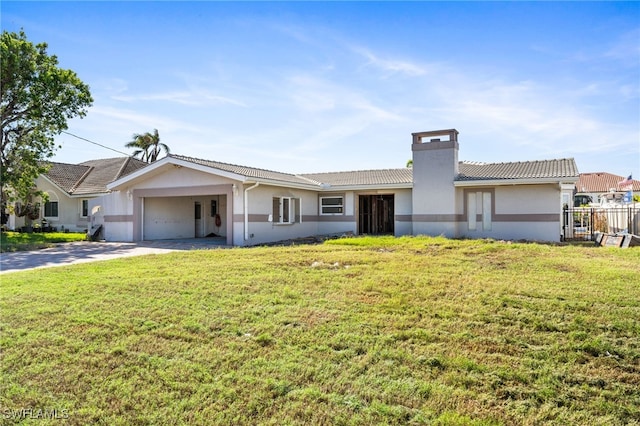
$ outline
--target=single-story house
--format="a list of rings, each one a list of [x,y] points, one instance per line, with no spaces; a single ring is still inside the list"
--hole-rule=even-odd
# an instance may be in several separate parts
[[[93,227],[103,226],[106,241],[136,241],[223,236],[228,245],[247,246],[307,236],[345,233],[407,235],[423,234],[456,237],[560,241],[562,204],[571,202],[578,174],[574,159],[563,159],[506,163],[474,163],[458,161],[458,130],[447,130],[412,133],[413,167],[409,168],[306,174],[292,174],[242,166],[172,154],[148,166],[121,177],[106,186],[112,192],[89,201],[89,209],[96,212],[91,218]]]
[[[628,191],[628,185],[621,186],[619,183],[625,180],[625,177],[605,172],[593,172],[591,173],[581,173],[576,184],[575,205],[577,207],[591,204],[598,205],[602,202],[606,202],[608,198],[622,198],[623,194]],[[640,180],[636,180],[632,179],[631,185],[633,193],[640,193]]]
[[[34,201],[40,205],[39,218],[32,222],[42,225],[42,219],[46,221],[47,225],[60,231],[83,232],[88,229],[90,213],[89,200],[110,193],[106,185],[148,165],[146,163],[130,157],[121,157],[88,161],[78,164],[70,164],[54,162],[49,163],[49,170],[37,178],[34,186],[48,195],[48,200],[44,203],[39,199]],[[11,214],[8,223],[9,229],[19,229],[25,225],[25,218]]]

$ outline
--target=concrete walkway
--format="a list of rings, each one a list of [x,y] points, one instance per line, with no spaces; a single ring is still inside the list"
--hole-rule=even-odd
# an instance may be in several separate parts
[[[220,248],[225,247],[223,239],[208,239],[195,239],[152,241],[136,243],[86,242],[60,243],[54,247],[40,250],[5,253],[0,253],[0,274],[38,268],[61,266],[89,262],[150,254],[161,254],[184,250]]]

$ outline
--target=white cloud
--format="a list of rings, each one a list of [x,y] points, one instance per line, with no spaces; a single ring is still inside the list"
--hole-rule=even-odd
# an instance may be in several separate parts
[[[372,120],[402,120],[402,117],[388,109],[377,105],[370,98],[374,93],[358,88],[357,85],[350,86],[325,78],[314,77],[307,75],[302,74],[291,76],[284,91],[287,95],[300,110],[313,112],[324,111],[335,111],[339,110],[341,114],[352,112],[357,113],[366,113],[370,115]]]
[[[385,72],[394,74],[398,73],[413,77],[427,74],[429,70],[425,67],[406,60],[392,59],[383,58],[367,49],[360,47],[351,47],[352,51],[365,58],[367,61],[366,65],[377,68]]]
[[[336,98],[339,94],[329,88],[327,84],[316,79],[305,75],[298,75],[290,78],[289,80],[291,91],[289,95],[295,106],[303,111],[307,111],[314,112],[332,110],[336,108],[338,101]]]
[[[615,116],[607,116],[590,109],[590,104],[584,101],[584,96],[595,96],[593,92],[598,92],[597,83],[584,82],[584,91],[576,92],[558,85],[552,80],[509,81],[509,79],[469,72],[451,65],[445,66],[429,79],[415,79],[413,89],[408,91],[404,101],[416,107],[408,112],[413,122],[418,122],[421,116],[440,124],[437,128],[454,127],[461,131],[461,149],[473,156],[477,154],[483,158],[468,158],[488,161],[497,158],[501,161],[513,161],[544,158],[571,157],[586,153],[608,153],[618,150],[627,150],[637,145],[638,129],[628,125],[619,124]],[[482,146],[492,147],[490,152]]]
[[[230,98],[213,94],[205,90],[194,90],[192,91],[174,91],[150,94],[132,95],[116,95],[112,96],[113,100],[130,103],[144,101],[158,101],[167,102],[190,106],[197,106],[199,107],[225,104],[246,107],[246,103]]]
[[[342,149],[353,141],[363,141],[370,129],[378,129],[404,121],[405,118],[388,107],[379,105],[370,92],[325,78],[314,77],[307,75],[292,75],[282,90],[290,100],[294,107],[291,115],[270,137],[276,140],[280,139],[297,140],[289,151],[306,158],[314,152],[322,152],[331,149]]]
[[[110,78],[106,79],[98,79],[97,84],[98,91],[103,91],[112,96],[124,93],[128,91],[129,87],[128,83],[126,80],[119,78]]]

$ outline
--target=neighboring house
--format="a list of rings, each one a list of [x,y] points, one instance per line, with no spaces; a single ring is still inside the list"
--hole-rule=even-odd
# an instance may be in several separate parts
[[[580,173],[578,182],[576,184],[575,204],[579,204],[575,207],[586,204],[600,204],[603,198],[622,198],[623,193],[629,191],[618,184],[626,177],[604,172],[594,172],[592,173]],[[636,193],[640,193],[640,180],[632,180],[632,190]]]
[[[52,162],[48,171],[37,178],[35,184],[37,189],[48,194],[48,201],[44,203],[40,200],[40,217],[34,223],[41,224],[43,219],[46,220],[47,225],[55,228],[59,231],[68,230],[75,232],[83,232],[88,229],[90,213],[89,206],[89,200],[108,193],[107,184],[143,167],[148,164],[130,157],[123,157],[88,161],[78,164],[69,164]],[[9,229],[18,229],[25,225],[25,218],[11,215],[8,222]]]
[[[132,241],[224,236],[228,245],[240,246],[253,245],[307,236],[342,233],[409,235],[421,234],[476,238],[519,239],[546,241],[560,241],[562,203],[570,202],[578,175],[574,159],[489,164],[458,162],[458,131],[452,130],[413,133],[413,168],[409,168],[296,175],[193,158],[172,154],[146,167],[118,179],[107,186],[111,193],[89,201],[89,208],[97,212],[92,219],[96,226],[103,225],[105,239],[109,241]]]

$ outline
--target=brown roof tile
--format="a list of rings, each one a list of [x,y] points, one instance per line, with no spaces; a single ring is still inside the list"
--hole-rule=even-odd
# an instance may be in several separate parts
[[[581,173],[578,181],[576,184],[576,188],[578,192],[594,193],[600,193],[609,192],[612,188],[620,191],[624,190],[617,184],[625,179],[625,177],[612,174],[605,172],[594,172],[590,173]],[[640,191],[640,181],[633,179],[633,191]]]
[[[91,167],[82,165],[71,164],[52,162],[48,163],[49,169],[44,175],[50,180],[67,193],[72,193],[73,189],[82,178],[90,171]]]
[[[120,157],[116,158],[93,160],[88,161],[78,164],[50,163],[50,168],[44,175],[68,194],[77,195],[85,195],[108,192],[106,185],[111,182],[134,171],[146,166],[146,163],[130,157]]]

